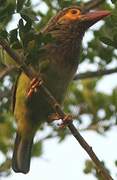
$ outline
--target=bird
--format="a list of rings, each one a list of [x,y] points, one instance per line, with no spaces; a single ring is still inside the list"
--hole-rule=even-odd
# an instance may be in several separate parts
[[[110,12],[106,10],[97,10],[90,12],[83,12],[79,6],[70,6],[59,11],[55,16],[51,18],[47,24],[41,31],[42,35],[50,34],[54,39],[54,41],[48,43],[42,47],[45,51],[39,61],[37,58],[37,64],[36,71],[39,72],[44,84],[56,99],[60,105],[64,105],[64,99],[67,92],[69,86],[77,70],[80,60],[80,51],[83,37],[88,28],[97,22],[105,17],[110,15]],[[34,92],[27,98],[27,94],[30,90],[31,85],[31,81],[25,73],[21,72],[16,84],[15,88],[13,101],[14,107],[14,114],[16,121],[17,126],[17,130],[14,148],[12,162],[12,169],[16,172],[25,174],[29,172],[30,168],[30,164],[33,141],[35,135],[42,123],[47,122],[49,117],[55,112],[50,105],[41,91]]]

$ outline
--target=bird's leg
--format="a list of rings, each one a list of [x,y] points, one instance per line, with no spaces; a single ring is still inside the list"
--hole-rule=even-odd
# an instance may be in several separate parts
[[[43,83],[42,80],[37,79],[39,78],[33,78],[30,84],[30,87],[27,93],[27,97],[29,98],[30,97],[35,93],[36,93],[40,85]]]
[[[60,120],[62,118],[56,113],[52,113],[52,114],[48,116],[48,122],[52,122],[56,120]]]
[[[70,122],[72,122],[73,117],[70,115],[69,114],[65,115],[65,117],[64,118],[59,115],[60,114],[54,113],[49,116],[48,117],[48,122],[52,122],[56,120],[60,120],[61,118],[62,122],[62,123],[59,124],[59,127],[62,128],[66,127]]]

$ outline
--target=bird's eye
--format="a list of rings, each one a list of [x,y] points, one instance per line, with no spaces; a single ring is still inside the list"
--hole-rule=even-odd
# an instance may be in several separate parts
[[[77,10],[71,10],[72,15],[73,14],[77,14]]]
[[[71,12],[71,14],[76,15],[76,14],[80,14],[80,10],[74,9],[72,9]]]
[[[72,20],[78,20],[80,18],[81,12],[79,9],[74,9],[76,8],[72,9],[71,9],[66,12],[63,16],[61,16],[58,22],[61,23],[65,22],[63,23],[68,22],[68,20],[72,21],[70,20],[74,21]]]

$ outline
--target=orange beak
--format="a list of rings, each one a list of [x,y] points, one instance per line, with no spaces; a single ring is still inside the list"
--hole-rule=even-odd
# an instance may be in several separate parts
[[[100,10],[98,11],[89,12],[85,14],[81,14],[80,18],[82,26],[82,29],[83,27],[85,31],[86,30],[94,24],[105,17],[111,15],[111,13],[109,11],[103,10],[102,11]]]
[[[100,20],[107,16],[111,15],[112,14],[108,11],[104,10],[100,11],[102,10],[98,11],[96,11],[87,13],[83,15],[81,15],[81,19],[86,21],[90,22],[94,21],[95,22]]]

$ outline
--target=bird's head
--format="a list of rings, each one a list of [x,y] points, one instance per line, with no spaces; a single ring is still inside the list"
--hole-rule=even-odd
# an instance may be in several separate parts
[[[59,57],[61,53],[61,59],[67,59],[67,61],[70,60],[70,62],[73,62],[73,59],[77,59],[78,55],[79,57],[79,53],[81,42],[81,41],[86,30],[94,24],[105,17],[111,14],[110,13],[109,11],[95,11],[86,13],[81,10],[78,6],[71,6],[73,7],[69,7],[62,10],[55,16],[49,21],[47,25],[43,30],[44,33],[49,33],[54,37],[56,38],[55,43],[51,43],[50,46],[49,52],[55,53],[57,58],[57,52]]]
[[[110,12],[108,11],[102,10],[104,11],[98,10],[100,11],[96,11],[85,13],[83,12],[80,7],[76,6],[71,6],[73,7],[69,7],[62,10],[54,17],[50,20],[48,24],[44,30],[44,31],[52,33],[56,35],[57,34],[59,34],[59,30],[62,35],[62,32],[70,33],[72,35],[73,32],[75,34],[73,35],[82,34],[87,30],[87,29],[100,20],[109,15],[110,15]]]

